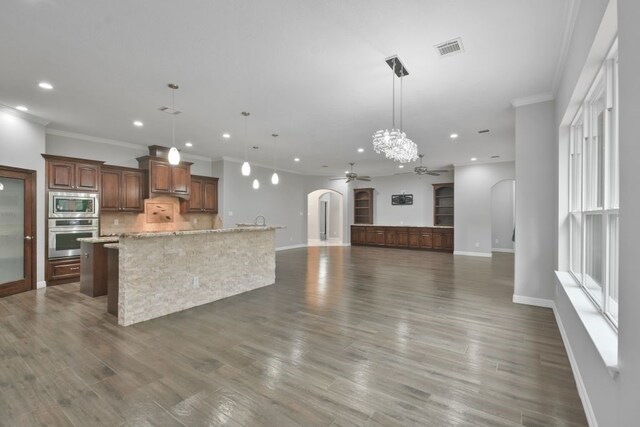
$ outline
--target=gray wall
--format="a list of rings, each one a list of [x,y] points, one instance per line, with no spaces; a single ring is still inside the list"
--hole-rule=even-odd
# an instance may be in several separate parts
[[[492,233],[492,250],[500,249],[509,250],[514,250],[514,243],[512,240],[514,228],[514,186],[515,182],[512,180],[506,180],[493,185],[491,193],[491,211]]]
[[[453,172],[444,173],[439,176],[425,176],[419,177],[414,174],[374,177],[370,186],[375,188],[374,199],[374,223],[381,225],[433,226],[433,192],[432,183],[448,183],[453,182]],[[393,194],[413,194],[413,205],[392,205],[390,199]]]
[[[0,165],[26,169],[35,170],[37,174],[37,239],[36,243],[37,249],[37,282],[44,282],[45,236],[44,232],[45,226],[45,162],[41,154],[45,152],[45,127],[10,111],[0,110]]]
[[[46,133],[46,153],[56,155],[103,161],[111,165],[138,168],[137,157],[148,155],[148,147],[125,142],[106,140],[74,134],[62,134]],[[211,163],[210,159],[197,156],[191,156],[182,150],[182,160],[192,162],[191,172],[196,175],[212,176]]]
[[[557,134],[554,115],[554,101],[550,101],[516,108],[516,216],[517,220],[515,248],[518,255],[515,261],[515,284],[514,295],[531,298],[552,299],[555,292],[554,287],[557,244],[557,169]]]
[[[454,198],[455,207],[454,226],[455,230],[454,243],[454,253],[487,256],[491,255],[492,242],[491,237],[492,230],[491,217],[491,190],[494,185],[501,181],[515,178],[515,162],[500,162],[459,166],[455,166],[455,189]]]

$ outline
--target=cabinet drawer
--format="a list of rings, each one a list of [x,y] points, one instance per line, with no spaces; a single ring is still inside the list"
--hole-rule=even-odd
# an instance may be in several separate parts
[[[53,280],[69,278],[79,276],[80,272],[80,259],[71,261],[55,262],[50,262],[50,279]]]

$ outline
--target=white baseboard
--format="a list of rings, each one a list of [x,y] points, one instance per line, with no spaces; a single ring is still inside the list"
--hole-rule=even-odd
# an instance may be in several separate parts
[[[456,255],[467,256],[486,257],[492,257],[491,253],[478,252],[458,251],[454,251],[453,254]]]
[[[553,300],[538,298],[523,296],[514,294],[512,300],[514,303],[541,307],[548,308],[554,308],[554,302]]]
[[[276,247],[275,251],[280,251],[292,249],[302,248],[308,246],[305,244],[299,244],[295,245],[285,246],[280,247]]]
[[[501,248],[492,248],[492,252],[498,252],[511,253],[515,253],[515,249]]]
[[[588,423],[590,427],[597,427],[598,425],[593,408],[590,402],[585,385],[583,381],[573,352],[561,319],[558,313],[555,303],[551,301],[553,312],[567,353],[579,394],[585,413]]]
[[[39,289],[46,288],[47,284],[46,285],[46,281],[38,281],[36,285],[36,289]]]

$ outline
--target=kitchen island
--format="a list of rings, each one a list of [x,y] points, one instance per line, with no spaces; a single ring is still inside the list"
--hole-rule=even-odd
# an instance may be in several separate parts
[[[126,326],[197,306],[275,283],[275,230],[284,227],[252,226],[222,229],[123,234],[119,236],[118,248],[118,324]]]

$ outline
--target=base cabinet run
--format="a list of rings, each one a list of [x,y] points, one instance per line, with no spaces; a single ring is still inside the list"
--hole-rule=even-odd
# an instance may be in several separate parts
[[[415,249],[453,252],[453,228],[424,227],[406,227],[384,226],[369,226],[351,225],[351,244],[355,245]]]

